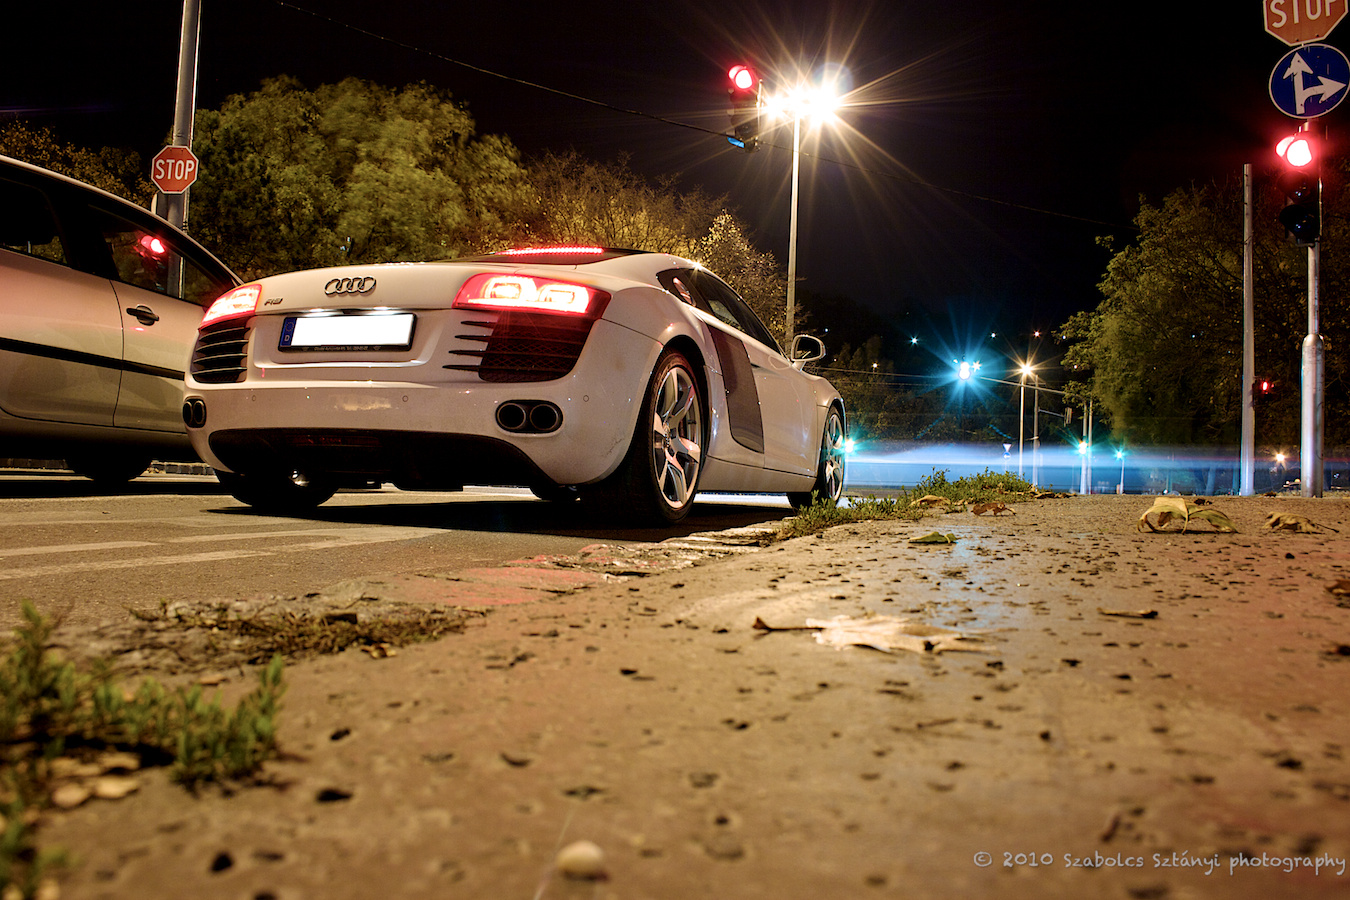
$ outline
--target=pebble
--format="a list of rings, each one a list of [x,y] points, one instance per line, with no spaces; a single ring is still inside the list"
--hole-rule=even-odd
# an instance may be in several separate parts
[[[599,846],[589,840],[582,840],[570,844],[560,850],[555,861],[556,869],[567,877],[580,880],[599,880],[605,878],[604,859],[604,852]]]

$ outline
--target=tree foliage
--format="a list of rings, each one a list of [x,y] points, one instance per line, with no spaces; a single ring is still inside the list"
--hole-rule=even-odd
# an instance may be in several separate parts
[[[290,78],[269,79],[254,94],[231,96],[219,111],[199,110],[193,145],[202,163],[202,174],[192,193],[194,231],[244,277],[334,264],[451,258],[501,240],[508,230],[509,208],[519,203],[526,184],[518,153],[506,137],[475,137],[473,119],[445,93],[422,83],[395,90],[353,78],[309,91]]]
[[[1099,419],[1109,422],[1115,439],[1148,444],[1238,444],[1242,408],[1243,210],[1241,184],[1232,182],[1175,190],[1157,207],[1144,202],[1137,217],[1138,239],[1114,253],[1100,287],[1104,298],[1096,309],[1076,315],[1063,326],[1061,335],[1071,343],[1063,365],[1083,380],[1080,389],[1095,396]],[[1300,343],[1306,331],[1307,254],[1289,244],[1274,220],[1283,199],[1267,185],[1255,203],[1254,275],[1256,371],[1280,385],[1276,398],[1257,412],[1258,440],[1265,443],[1295,442],[1298,430]],[[1339,286],[1344,284],[1344,198],[1339,177],[1328,178],[1322,264],[1322,332],[1334,334],[1332,323],[1344,324],[1347,305]],[[1344,397],[1346,354],[1329,346],[1327,362],[1328,411],[1334,397]],[[1328,440],[1344,440],[1344,424],[1327,419]]]
[[[0,153],[77,179],[142,205],[147,205],[155,189],[144,176],[145,169],[140,155],[134,151],[113,148],[89,149],[62,142],[50,128],[35,126],[21,120],[14,120],[0,124]]]

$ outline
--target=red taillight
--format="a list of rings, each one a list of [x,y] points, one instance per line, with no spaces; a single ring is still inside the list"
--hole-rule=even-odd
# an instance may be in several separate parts
[[[598,317],[609,298],[608,294],[585,285],[532,276],[509,274],[480,274],[470,278],[459,291],[453,303],[453,307],[532,311],[571,315]]]
[[[207,310],[200,324],[199,329],[221,320],[254,314],[263,288],[258,284],[248,284],[236,288],[217,298]]]

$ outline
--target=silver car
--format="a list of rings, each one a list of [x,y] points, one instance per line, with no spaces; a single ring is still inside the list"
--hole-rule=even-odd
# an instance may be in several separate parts
[[[843,486],[845,415],[839,392],[803,367],[825,355],[820,340],[800,335],[786,354],[750,308],[726,283],[694,261],[663,254],[589,247],[527,248],[448,262],[353,266],[280,274],[234,289],[208,308],[188,372],[185,413],[196,447],[234,496],[257,507],[296,512],[323,502],[339,487],[382,481],[409,488],[452,490],[467,484],[523,484],[548,501],[592,501],[610,511],[664,524],[684,518],[699,491],[783,492],[798,506],[816,496],[837,501]]]
[[[98,481],[121,482],[140,474],[152,460],[196,460],[182,417],[184,374],[205,305],[241,282],[226,266],[189,237],[137,205],[73,179],[8,157],[0,157],[0,457],[65,459],[69,467]]]

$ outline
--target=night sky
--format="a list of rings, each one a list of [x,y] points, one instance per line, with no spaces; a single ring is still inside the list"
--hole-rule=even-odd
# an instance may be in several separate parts
[[[274,75],[292,74],[310,88],[351,75],[394,86],[424,79],[466,103],[481,133],[505,133],[527,153],[571,149],[604,162],[626,157],[631,168],[653,177],[678,172],[682,186],[726,195],[760,242],[787,265],[791,126],[766,134],[761,151],[746,155],[712,133],[726,130],[726,69],[742,61],[757,67],[769,83],[785,85],[829,62],[846,67],[855,89],[841,127],[804,139],[798,266],[802,287],[818,294],[850,296],[916,334],[926,329],[946,341],[996,330],[1015,340],[1035,329],[1054,329],[1075,311],[1095,306],[1107,256],[1094,242],[1100,234],[1127,239],[1141,193],[1156,203],[1173,187],[1238,176],[1245,160],[1269,168],[1273,143],[1294,124],[1274,108],[1266,91],[1272,68],[1288,48],[1263,31],[1261,1],[1093,3],[991,0],[951,3],[758,0],[488,4],[330,0],[202,0],[198,105],[210,108]],[[181,5],[173,0],[139,3],[26,4],[7,12],[7,51],[0,59],[0,113],[50,125],[67,141],[137,148],[147,159],[162,145],[172,123]],[[1345,49],[1350,30],[1344,23],[1327,41]],[[1325,117],[1334,138],[1343,112]]]

